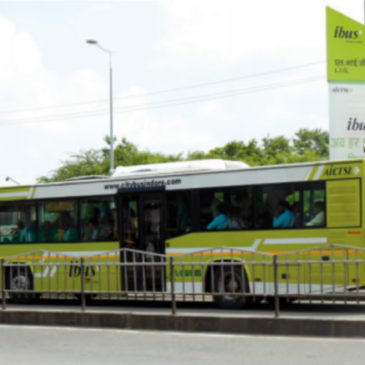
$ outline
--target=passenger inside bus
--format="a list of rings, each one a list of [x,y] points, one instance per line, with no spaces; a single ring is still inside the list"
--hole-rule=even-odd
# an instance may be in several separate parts
[[[230,204],[227,210],[228,219],[227,226],[228,229],[246,229],[252,226],[252,218],[251,214],[252,208],[252,196],[250,196],[248,188],[243,188],[230,193],[230,195],[227,200]],[[231,219],[234,222],[230,222]]]
[[[299,202],[295,202],[291,207],[290,209],[293,213],[294,215],[292,223],[292,227],[300,227],[301,225],[301,207]]]
[[[225,228],[229,230],[235,230],[247,228],[245,223],[243,219],[240,216],[240,209],[237,207],[232,207],[227,210],[227,219],[226,223]]]
[[[200,209],[201,221],[202,227],[206,227],[210,222],[220,214],[219,211],[218,207],[223,201],[223,197],[221,197],[222,200],[217,199],[216,194],[216,192],[210,191],[205,191],[201,196],[201,211]]]
[[[54,242],[54,241],[58,240],[58,230],[55,223],[50,221],[51,220],[45,220],[42,224],[40,229],[39,230],[39,238],[41,242]]]
[[[206,229],[209,230],[224,230],[226,227],[227,219],[226,208],[224,203],[220,203],[217,207],[218,215],[207,225]]]
[[[89,219],[85,225],[83,235],[83,240],[89,240],[93,241],[102,240],[107,240],[112,239],[113,235],[113,229],[114,225],[112,215],[112,211],[108,208],[107,210],[103,205],[103,208],[95,207],[94,209],[93,216]]]
[[[124,234],[124,243],[126,247],[131,248],[137,248],[138,223],[136,214],[133,209],[129,208],[124,210],[124,215],[125,219],[123,220],[124,226],[123,224]]]
[[[149,252],[154,252],[158,251],[160,247],[161,233],[160,227],[161,211],[161,205],[159,201],[151,199],[146,201],[144,207],[144,245],[145,245],[144,249]]]
[[[73,242],[78,240],[78,232],[76,228],[74,220],[70,213],[71,212],[66,211],[62,212],[60,222],[59,235],[59,239],[66,242]]]
[[[283,200],[279,201],[275,215],[273,219],[273,223],[272,223],[274,228],[286,228],[291,227],[294,219],[294,214],[289,208],[289,204],[286,200]]]
[[[112,239],[113,235],[113,218],[112,211],[108,202],[104,201],[101,208],[99,216],[99,226],[98,239],[101,240],[108,240]]]
[[[323,201],[316,201],[314,204],[314,215],[312,219],[306,223],[306,226],[324,226],[325,220],[325,216],[324,209],[325,211],[325,206]]]
[[[97,238],[97,224],[96,224],[94,219],[92,218],[90,218],[84,228],[83,236],[83,240],[86,241],[90,241],[88,240],[95,241]]]
[[[12,232],[13,234],[12,242],[26,242],[27,240],[27,234],[24,222],[21,220],[19,220],[17,224],[17,228]]]

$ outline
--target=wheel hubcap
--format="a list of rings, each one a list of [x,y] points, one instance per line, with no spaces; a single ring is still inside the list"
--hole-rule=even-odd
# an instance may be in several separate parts
[[[14,277],[12,281],[11,289],[16,290],[25,290],[29,288],[29,284],[28,280],[25,276],[21,275],[17,275],[19,276]]]

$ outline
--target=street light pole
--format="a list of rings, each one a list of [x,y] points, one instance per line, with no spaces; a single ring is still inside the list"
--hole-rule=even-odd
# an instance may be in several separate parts
[[[97,41],[92,39],[89,39],[85,42],[92,45],[95,45],[104,52],[108,54],[109,58],[109,101],[110,123],[110,175],[112,175],[114,171],[114,150],[113,143],[114,145],[113,124],[113,90],[112,86],[113,84],[112,79],[113,81],[112,66],[112,52],[109,50],[101,46]]]

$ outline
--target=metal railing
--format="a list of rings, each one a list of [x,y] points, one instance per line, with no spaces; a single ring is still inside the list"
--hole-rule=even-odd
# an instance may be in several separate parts
[[[221,308],[240,308],[251,303],[270,300],[274,303],[275,315],[279,316],[281,299],[290,300],[324,303],[352,302],[359,303],[365,300],[365,249],[340,245],[330,245],[278,254],[271,254],[236,248],[217,248],[170,256],[136,250],[124,249],[87,255],[69,252],[55,252],[40,250],[2,258],[0,264],[1,280],[2,308],[6,309],[8,300],[19,302],[28,302],[38,297],[57,298],[80,297],[82,311],[86,309],[87,298],[162,301],[170,301],[172,313],[176,313],[178,303],[183,301],[194,302],[214,302]]]

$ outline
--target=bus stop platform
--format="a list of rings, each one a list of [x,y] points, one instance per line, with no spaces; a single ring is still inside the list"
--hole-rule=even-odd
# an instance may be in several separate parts
[[[328,305],[303,304],[299,305],[292,305],[281,310],[280,316],[276,317],[273,309],[220,310],[213,308],[195,308],[191,307],[178,309],[177,314],[172,314],[168,307],[131,306],[92,306],[83,311],[78,306],[52,305],[10,305],[4,310],[0,310],[0,324],[85,327],[92,328],[108,328],[119,329],[175,331],[236,334],[289,336],[350,337],[365,338],[365,305]]]

